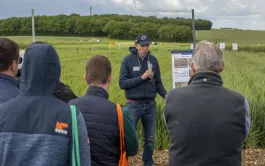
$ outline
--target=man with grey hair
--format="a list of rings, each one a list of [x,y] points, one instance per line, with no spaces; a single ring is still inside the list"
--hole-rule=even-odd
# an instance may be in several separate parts
[[[250,127],[249,108],[248,102],[244,96],[236,92],[223,87],[223,82],[220,73],[224,70],[223,54],[222,50],[213,43],[205,41],[201,41],[194,50],[191,63],[191,69],[194,73],[187,86],[171,90],[166,97],[164,115],[170,141],[169,160],[169,166],[182,166],[186,165],[199,166],[241,166],[241,146],[248,136]]]

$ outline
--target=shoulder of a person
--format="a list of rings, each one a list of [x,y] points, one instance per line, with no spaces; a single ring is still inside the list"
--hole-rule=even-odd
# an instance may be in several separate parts
[[[128,63],[128,62],[130,58],[131,53],[130,55],[129,53],[129,55],[127,55],[123,58],[121,62],[124,63]]]
[[[80,97],[78,97],[69,101],[68,104],[71,105],[75,105],[82,104],[83,100],[83,98],[84,96]]]
[[[230,88],[222,87],[224,91],[226,91],[228,95],[232,95],[232,96],[240,98],[245,100],[246,98],[240,93],[234,90],[228,89]]]
[[[90,101],[92,101],[88,98],[91,98],[87,95],[83,95],[85,96],[81,96],[76,98],[69,101],[68,104],[73,105],[78,105],[76,106],[81,105],[85,105]],[[108,100],[100,100],[101,104],[105,105],[106,103],[110,103],[110,101]],[[93,95],[92,98],[94,98]],[[100,97],[99,99],[101,99]]]
[[[156,57],[152,54],[149,54],[151,60],[156,61],[154,62],[158,63],[158,61]]]
[[[131,53],[124,57],[124,60],[128,60],[126,61],[130,60],[135,56],[137,56],[135,54]]]
[[[182,96],[186,94],[187,95],[189,94],[186,93],[189,88],[191,87],[187,86],[184,86],[186,87],[178,87],[174,89],[168,91],[166,95],[166,98],[170,98],[170,97],[178,95]]]
[[[75,105],[77,103],[78,99],[78,98],[74,99],[73,99],[68,102],[69,105]]]
[[[76,103],[70,101],[72,101],[71,99],[68,103],[68,106],[71,112],[71,106],[74,106],[76,111],[76,116],[78,116],[81,112],[81,111],[76,104]],[[73,100],[75,100],[74,98]],[[71,102],[71,103],[70,104],[70,102]],[[67,104],[67,103],[66,102],[66,104]]]

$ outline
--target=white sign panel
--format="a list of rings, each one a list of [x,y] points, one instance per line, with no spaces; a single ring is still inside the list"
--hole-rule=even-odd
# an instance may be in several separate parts
[[[191,67],[190,69],[190,64],[192,56],[192,52],[190,51],[186,51],[180,52],[182,51],[172,51],[172,71],[173,89],[181,84],[189,82],[190,78],[192,74]]]
[[[237,43],[232,43],[232,49],[234,50],[238,50],[238,46]]]
[[[220,49],[225,49],[225,43],[224,42],[220,42]]]

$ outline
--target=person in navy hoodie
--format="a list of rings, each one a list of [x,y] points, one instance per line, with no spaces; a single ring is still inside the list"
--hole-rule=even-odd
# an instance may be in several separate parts
[[[18,96],[5,102],[0,105],[0,165],[25,166],[39,166],[43,165],[48,166],[65,166],[71,163],[73,139],[72,134],[72,119],[70,105],[60,100],[55,96],[59,82],[61,71],[61,66],[58,55],[54,48],[50,45],[46,44],[36,44],[28,47],[25,52],[23,66],[21,71],[20,86],[20,92]],[[77,108],[76,112],[77,126],[79,142],[80,160],[81,166],[91,166],[89,141],[87,135],[88,135],[82,113]]]
[[[127,100],[126,105],[130,111],[136,129],[140,118],[142,123],[143,128],[144,138],[143,152],[142,159],[144,163],[144,166],[150,166],[154,165],[153,155],[154,149],[155,137],[155,133],[157,114],[156,103],[155,99],[158,93],[164,99],[167,93],[162,82],[161,77],[159,63],[156,57],[152,55],[149,49],[150,45],[150,40],[148,35],[137,35],[135,43],[135,47],[129,47],[130,54],[123,59],[121,64],[120,71],[119,84],[120,88],[125,91],[125,96]]]
[[[60,82],[57,88],[57,90],[56,97],[61,100],[67,103],[71,100],[77,98],[77,97],[74,92],[69,86],[65,84],[60,80]],[[16,78],[19,82],[21,75],[21,70],[23,65],[23,61],[25,52],[25,50],[21,50],[19,54],[20,54],[20,62],[18,66],[18,72],[16,76]],[[35,42],[34,42],[30,45],[41,44],[46,44],[45,42],[37,41]]]
[[[5,38],[0,38],[0,103],[1,103],[5,102],[12,98],[16,97],[19,93],[19,83],[15,78],[17,74],[18,70],[19,56],[19,47],[17,43],[9,39]]]

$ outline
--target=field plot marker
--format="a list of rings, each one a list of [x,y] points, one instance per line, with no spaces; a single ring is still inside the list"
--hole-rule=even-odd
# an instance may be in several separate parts
[[[195,45],[196,41],[195,30],[195,18],[194,9],[192,9],[192,27],[193,41],[193,48],[195,48],[195,47],[196,43]]]
[[[34,9],[32,9],[32,41],[35,42],[35,28],[34,15]]]

